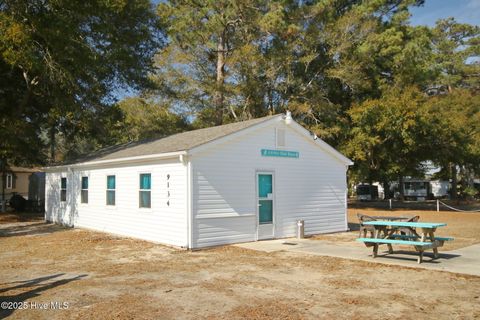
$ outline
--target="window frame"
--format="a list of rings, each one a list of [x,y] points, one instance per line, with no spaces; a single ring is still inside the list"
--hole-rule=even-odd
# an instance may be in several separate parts
[[[80,195],[80,203],[84,205],[88,204],[89,202],[88,193],[89,195],[89,176],[82,176],[81,178],[81,182],[80,186],[81,190]],[[86,179],[87,183],[87,187],[85,189],[83,183],[84,179]],[[84,199],[84,192],[86,192],[86,199]]]
[[[67,187],[68,180],[67,182],[67,177],[61,177],[60,182],[60,202],[66,202],[67,200]],[[65,187],[63,187],[63,181],[65,181]]]
[[[6,175],[5,188],[9,190],[13,189],[13,175],[11,173],[7,173]]]
[[[116,205],[116,175],[114,174],[107,174],[106,177],[106,190],[105,194],[106,196],[105,203],[107,207],[115,207]],[[110,176],[114,178],[114,188],[109,188],[108,180]],[[113,204],[111,203],[109,203],[109,199],[108,195],[109,193],[113,193]]]
[[[152,176],[151,172],[141,172],[138,174],[139,180],[139,186],[138,201],[139,209],[144,210],[151,210],[152,208],[152,196],[151,198],[152,192]],[[150,188],[148,189],[142,189],[142,178],[141,180],[142,175],[149,175],[150,177]],[[143,193],[147,193],[148,191],[149,197],[149,206],[142,206],[142,205],[141,198],[142,200],[141,194]]]

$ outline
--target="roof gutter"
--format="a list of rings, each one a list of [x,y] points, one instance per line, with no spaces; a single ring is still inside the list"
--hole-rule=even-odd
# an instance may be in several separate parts
[[[127,157],[115,159],[102,160],[86,162],[72,164],[68,165],[52,166],[42,168],[46,171],[50,171],[66,169],[71,168],[81,168],[86,167],[103,165],[110,164],[118,164],[138,161],[142,161],[160,159],[174,158],[179,157],[179,160],[182,161],[183,157],[187,155],[187,151],[182,151],[156,154],[131,157]]]

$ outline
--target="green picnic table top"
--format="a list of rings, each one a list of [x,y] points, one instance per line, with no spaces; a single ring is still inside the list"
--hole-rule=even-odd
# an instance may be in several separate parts
[[[363,225],[383,226],[402,227],[423,228],[433,228],[442,227],[447,225],[446,223],[424,222],[416,222],[394,221],[369,221],[367,222],[363,222]]]

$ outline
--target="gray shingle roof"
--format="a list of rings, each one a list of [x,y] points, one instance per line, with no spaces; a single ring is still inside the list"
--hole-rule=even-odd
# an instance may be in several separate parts
[[[185,151],[212,141],[247,128],[281,115],[276,115],[270,116],[213,127],[194,130],[176,134],[162,138],[139,141],[105,148],[73,162],[74,163],[109,160],[131,157],[149,155],[173,152],[181,151]]]

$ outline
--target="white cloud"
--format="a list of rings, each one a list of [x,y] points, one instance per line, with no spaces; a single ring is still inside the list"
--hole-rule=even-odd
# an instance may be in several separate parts
[[[467,7],[467,8],[474,9],[480,9],[480,0],[468,0]]]

